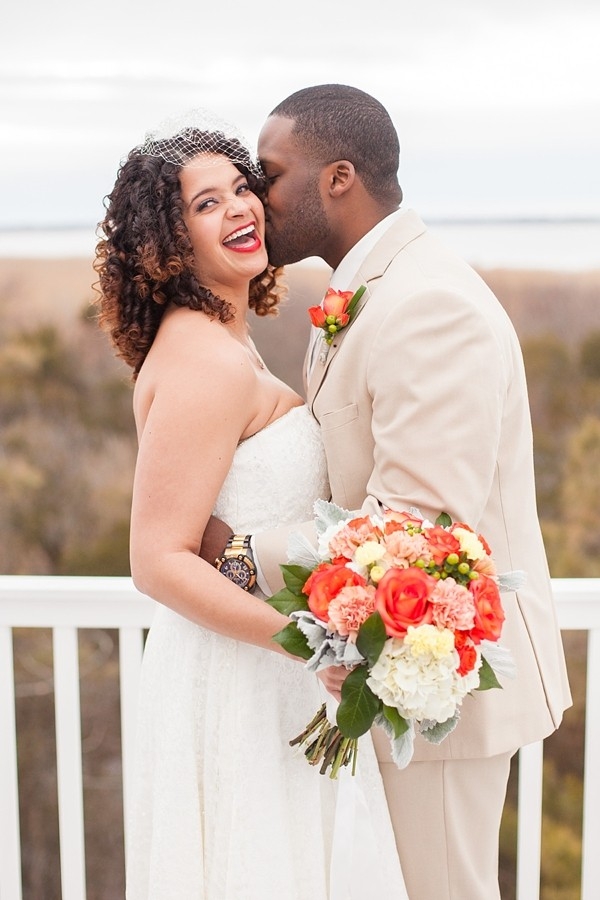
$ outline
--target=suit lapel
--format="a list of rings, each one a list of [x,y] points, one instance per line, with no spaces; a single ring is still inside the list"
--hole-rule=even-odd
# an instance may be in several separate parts
[[[316,396],[320,389],[326,374],[340,348],[347,333],[354,324],[376,287],[376,282],[384,274],[394,257],[404,249],[413,240],[426,231],[424,224],[412,210],[407,210],[382,236],[369,253],[347,289],[355,291],[364,284],[367,289],[361,298],[350,323],[334,339],[331,345],[327,345],[322,337],[318,339],[323,346],[317,351],[318,355],[308,384],[307,395],[308,404],[312,407]]]

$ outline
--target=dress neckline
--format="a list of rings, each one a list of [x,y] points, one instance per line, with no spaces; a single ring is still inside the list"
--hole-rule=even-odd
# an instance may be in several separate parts
[[[238,443],[238,448],[253,438],[258,436],[271,429],[287,418],[293,413],[298,410],[307,409],[307,404],[304,403],[297,406],[293,406],[285,412],[254,433],[245,438],[241,439]]]

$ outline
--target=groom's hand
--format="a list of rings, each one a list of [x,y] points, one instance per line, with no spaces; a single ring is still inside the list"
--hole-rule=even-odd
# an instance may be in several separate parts
[[[218,557],[222,555],[229,539],[233,535],[233,531],[229,525],[216,517],[211,516],[208,521],[203,536],[199,552],[199,556],[213,566]]]

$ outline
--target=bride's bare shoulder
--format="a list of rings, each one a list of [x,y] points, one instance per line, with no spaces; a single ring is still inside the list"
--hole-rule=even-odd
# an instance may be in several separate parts
[[[144,421],[149,410],[159,395],[168,407],[176,397],[179,406],[188,404],[185,398],[189,397],[189,404],[200,406],[218,402],[220,397],[232,394],[249,401],[256,387],[256,380],[250,360],[242,345],[232,337],[226,326],[202,313],[182,308],[166,314],[137,378],[134,391],[134,408],[137,421]]]
[[[218,320],[198,311],[182,308],[177,308],[166,313],[140,374],[145,371],[155,379],[159,374],[161,379],[170,380],[185,377],[193,380],[205,378],[209,372],[212,378],[241,377],[240,364],[246,361],[246,355],[240,343],[232,338],[229,328]]]

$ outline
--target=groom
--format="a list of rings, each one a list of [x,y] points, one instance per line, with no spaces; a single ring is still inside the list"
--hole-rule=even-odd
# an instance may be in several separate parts
[[[516,594],[503,594],[506,619],[502,639],[517,664],[516,679],[504,679],[503,690],[480,692],[465,702],[458,728],[439,746],[417,739],[413,761],[402,771],[391,762],[388,739],[376,728],[374,738],[410,900],[493,900],[498,897],[498,836],[511,757],[520,746],[543,738],[557,728],[570,699],[560,636],[536,509],[530,419],[522,356],[515,332],[500,303],[477,274],[430,235],[414,211],[400,208],[398,137],[388,113],[374,97],[352,87],[334,84],[309,87],[292,94],[271,112],[259,136],[258,151],[267,179],[267,237],[270,260],[276,267],[318,255],[333,269],[331,287],[341,291],[367,287],[352,321],[327,348],[320,336],[309,355],[308,401],[323,432],[333,502],[348,509],[378,512],[380,503],[398,510],[416,507],[431,521],[442,511],[482,532],[489,541],[499,571],[522,569],[527,574],[526,586]],[[254,535],[255,557],[271,594],[282,586],[279,564],[285,561],[288,529]]]

